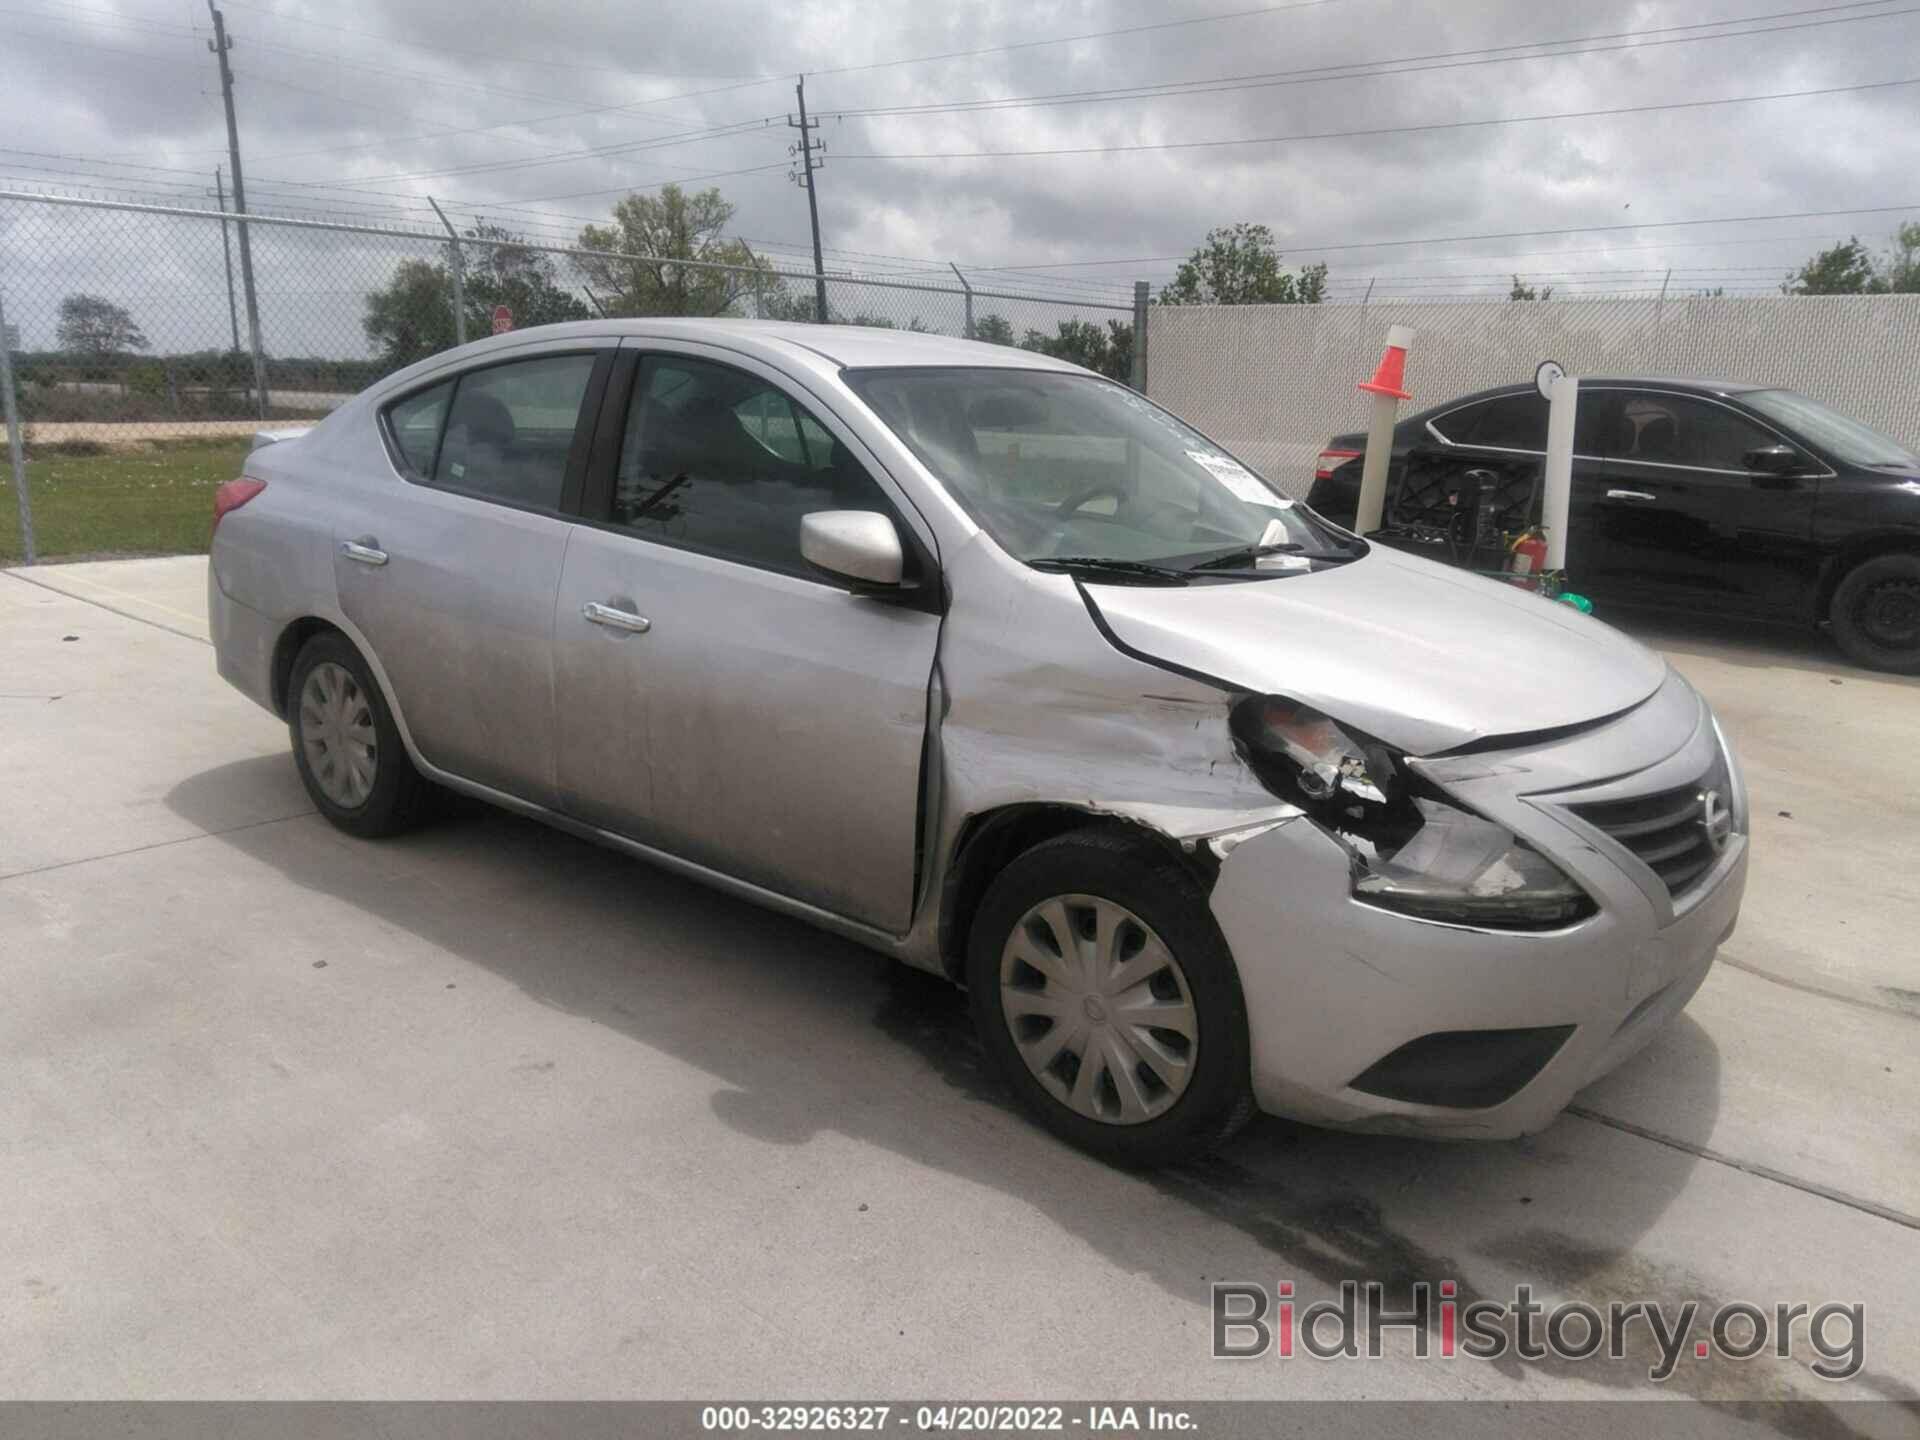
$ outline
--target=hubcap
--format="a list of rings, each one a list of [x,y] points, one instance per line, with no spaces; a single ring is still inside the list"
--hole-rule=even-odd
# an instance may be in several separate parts
[[[1904,649],[1920,646],[1920,581],[1888,580],[1870,588],[1861,599],[1859,614],[1860,626],[1875,643],[1890,648]]]
[[[1137,1124],[1162,1114],[1177,1102],[1190,1082],[1198,1047],[1197,1015],[1185,975],[1171,952],[1142,920],[1121,906],[1101,898],[1078,894],[1054,897],[1035,906],[1012,928],[1000,964],[1000,992],[1004,1021],[1027,1068],[1048,1091],[1077,1114],[1108,1124]]]
[[[369,703],[351,672],[336,663],[324,662],[310,670],[300,695],[299,714],[300,737],[308,768],[323,794],[337,806],[352,810],[365,802],[372,789],[377,769],[377,743]]]

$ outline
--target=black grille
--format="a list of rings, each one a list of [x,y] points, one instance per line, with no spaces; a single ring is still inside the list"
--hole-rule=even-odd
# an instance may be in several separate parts
[[[1692,784],[1629,799],[1569,805],[1569,810],[1631,851],[1661,878],[1674,898],[1682,896],[1710,871],[1726,843],[1726,832],[1717,846],[1708,830],[1707,795],[1716,794],[1723,809],[1732,802],[1724,760],[1717,760],[1713,768]]]

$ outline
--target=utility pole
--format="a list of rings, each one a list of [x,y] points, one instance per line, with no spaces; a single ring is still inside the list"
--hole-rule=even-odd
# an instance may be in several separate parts
[[[244,217],[247,211],[233,94],[233,77],[228,58],[231,42],[225,32],[223,14],[211,0],[207,0],[214,28],[214,39],[207,43],[218,61],[229,144],[229,158],[233,176],[235,212]],[[258,417],[265,419],[269,403],[248,224],[243,218],[237,221],[242,281],[248,318]]]
[[[815,297],[816,323],[829,323],[816,188],[814,176],[824,162],[815,156],[824,152],[824,142],[811,139],[811,131],[815,126],[808,121],[804,91],[804,77],[802,73],[797,82],[798,120],[788,117],[789,126],[800,130],[800,141],[789,149],[797,158],[800,167],[793,175],[794,182],[804,185],[809,203],[815,273]]]
[[[232,352],[236,354],[240,352],[240,344],[236,305],[229,224],[223,218],[221,231],[227,295],[229,307]],[[220,211],[225,214],[226,204],[222,170],[217,166],[215,171],[216,187],[215,197]]]

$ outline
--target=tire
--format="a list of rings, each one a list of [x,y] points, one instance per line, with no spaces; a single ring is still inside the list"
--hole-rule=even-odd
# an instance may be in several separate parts
[[[1833,594],[1829,612],[1833,635],[1842,650],[1853,660],[1868,668],[1902,674],[1920,674],[1920,555],[1897,552],[1862,561],[1845,575]]]
[[[383,695],[359,651],[340,633],[323,633],[307,641],[295,658],[288,687],[288,723],[296,767],[312,803],[335,827],[363,839],[395,835],[413,826],[423,812],[432,788],[414,769]],[[356,737],[370,735],[370,745]]]
[[[1062,1139],[1121,1166],[1150,1167],[1195,1159],[1228,1140],[1253,1114],[1246,1007],[1229,951],[1191,874],[1141,840],[1114,830],[1082,829],[1053,838],[1018,856],[990,883],[970,926],[967,961],[970,1005],[983,1047],[1003,1079],[1034,1118]],[[1078,929],[1074,959],[1045,943],[1064,924]],[[1114,938],[1111,964],[1096,961],[1103,929]],[[1167,1026],[1123,1020],[1149,1012]],[[1052,968],[1051,975],[1027,963],[1028,957]],[[1150,968],[1159,953],[1173,965]],[[1034,913],[1057,903],[1049,919]],[[1051,1064],[1035,1070],[1051,1049]]]

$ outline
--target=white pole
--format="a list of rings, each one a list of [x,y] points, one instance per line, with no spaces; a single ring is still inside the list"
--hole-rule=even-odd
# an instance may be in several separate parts
[[[1383,517],[1385,493],[1400,395],[1396,388],[1382,388],[1378,372],[1375,379],[1363,383],[1361,388],[1372,391],[1374,396],[1356,511],[1355,532],[1364,535],[1380,529]],[[1386,341],[1388,355],[1397,350],[1402,364],[1417,332],[1411,327],[1395,324],[1389,328]],[[1383,357],[1383,370],[1388,358]]]
[[[1565,570],[1570,502],[1572,458],[1579,382],[1576,377],[1563,375],[1553,380],[1550,392],[1542,513],[1542,522],[1548,549],[1545,569],[1551,572]]]

